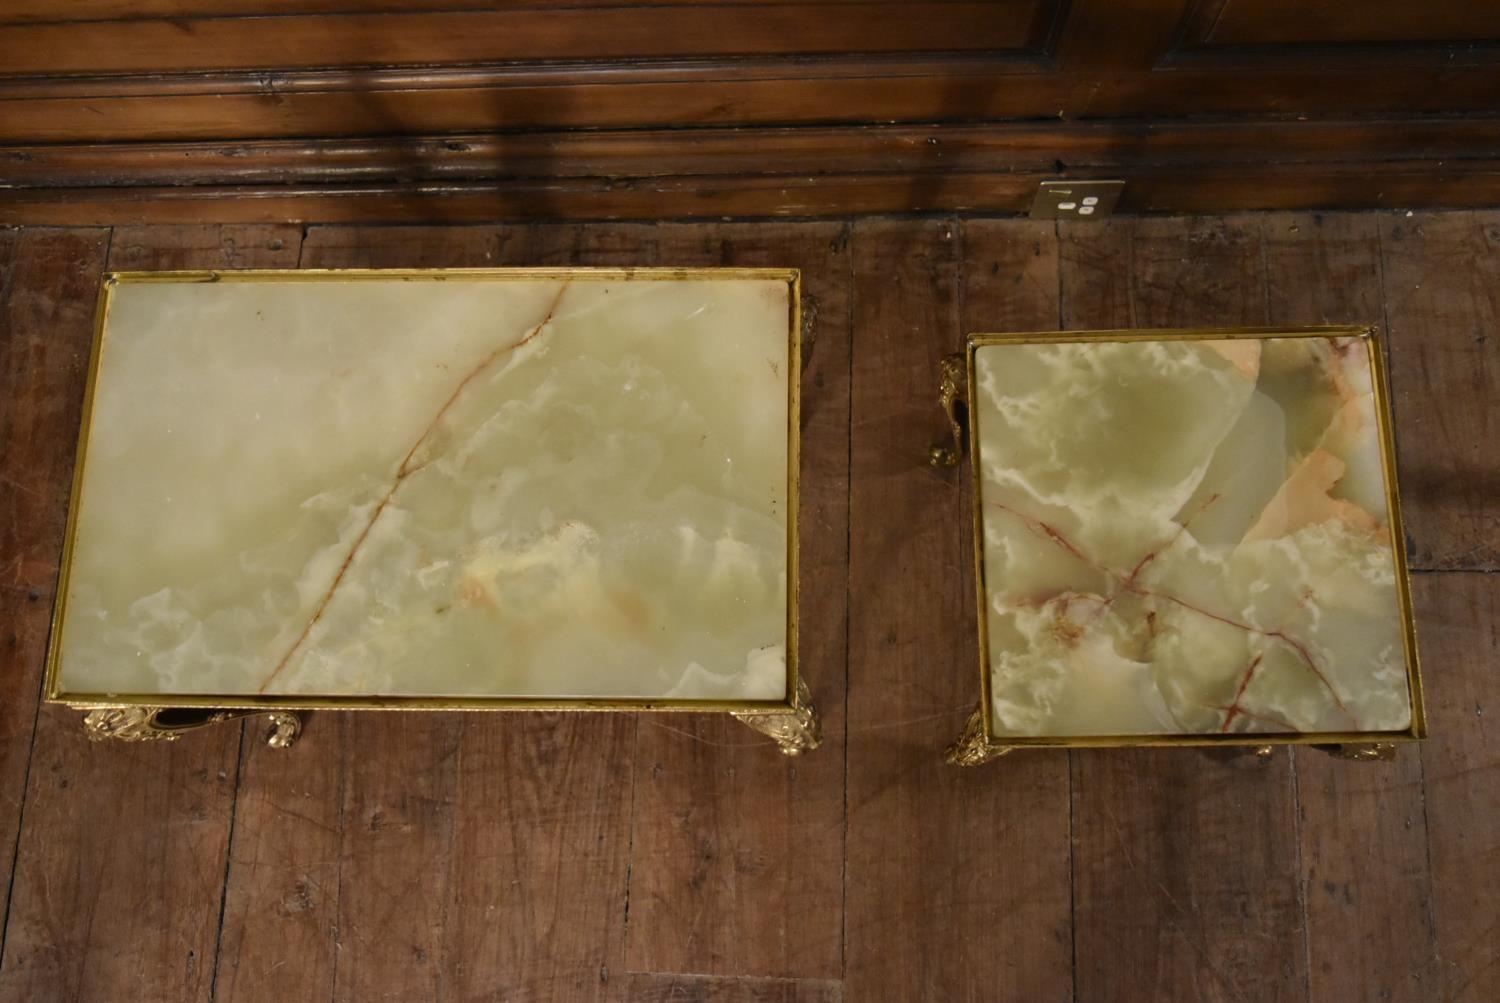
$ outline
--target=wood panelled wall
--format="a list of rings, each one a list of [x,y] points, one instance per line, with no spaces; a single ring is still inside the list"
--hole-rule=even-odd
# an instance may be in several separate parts
[[[1127,210],[1481,203],[1500,199],[1500,5],[1462,0],[808,0],[11,0],[0,9],[0,222],[105,222],[138,219],[336,220],[791,215],[957,209],[1021,210],[1041,177],[1125,176]]]

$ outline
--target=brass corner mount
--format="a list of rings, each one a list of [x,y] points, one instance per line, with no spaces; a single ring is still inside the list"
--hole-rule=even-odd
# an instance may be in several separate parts
[[[967,367],[964,355],[954,354],[943,357],[939,363],[939,405],[944,412],[949,426],[950,440],[936,444],[929,450],[929,464],[935,467],[956,467],[964,450],[964,437],[963,424],[960,420],[959,407],[965,403],[966,392]]]

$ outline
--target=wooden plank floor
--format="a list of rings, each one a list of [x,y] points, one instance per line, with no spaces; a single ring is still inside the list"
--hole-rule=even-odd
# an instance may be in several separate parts
[[[1115,219],[1096,226],[950,218],[768,223],[385,227],[193,226],[0,231],[0,1001],[625,1001],[726,1003],[1219,1001],[1492,1003],[1500,993],[1500,671],[1500,212]],[[797,265],[807,294],[802,528],[803,664],[825,719],[825,748],[794,762],[724,718],[557,715],[313,715],[302,743],[289,753],[266,749],[255,726],[225,726],[154,747],[86,743],[74,712],[37,704],[96,285],[103,269],[572,264]],[[1262,762],[1177,751],[1033,752],[964,772],[937,759],[977,698],[965,483],[925,463],[944,426],[935,405],[936,363],[970,331],[1069,327],[1374,322],[1388,331],[1432,739],[1390,764],[1346,764],[1303,749]]]

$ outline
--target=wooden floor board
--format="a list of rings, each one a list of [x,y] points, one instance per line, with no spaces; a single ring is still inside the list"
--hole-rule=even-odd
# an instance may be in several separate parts
[[[1376,214],[1379,223],[1400,459],[1405,477],[1402,493],[1413,567],[1438,570],[1498,570],[1500,564],[1500,413],[1490,404],[1500,396],[1500,212]]]
[[[619,999],[631,1003],[841,1003],[844,999],[840,982],[836,980],[792,980],[759,978],[648,974],[630,974],[621,981]]]
[[[259,268],[296,268],[301,248],[302,228],[291,224],[244,224],[238,225],[187,224],[175,226],[121,226],[113,229],[108,268],[117,272]]]
[[[51,813],[33,797],[57,790],[58,779],[47,775],[53,756],[34,756],[39,698],[51,608],[54,598],[71,481],[71,466],[90,349],[94,300],[108,249],[108,230],[0,231],[0,451],[0,897],[0,994],[58,998],[81,972],[104,959],[84,957],[83,917],[68,914],[66,901],[53,902],[44,883],[49,870],[75,868],[80,861],[64,852],[47,859]],[[43,823],[22,828],[26,811]]]
[[[1441,973],[1438,989],[1425,997],[1449,1003],[1487,1003],[1500,998],[1500,901],[1493,892],[1500,871],[1500,737],[1493,722],[1500,713],[1500,672],[1496,671],[1495,652],[1500,649],[1500,574],[1419,574],[1413,584],[1422,633],[1426,688],[1432,736],[1422,749],[1432,873],[1431,909],[1434,916]]]
[[[5,933],[24,798],[36,722],[40,681],[35,649],[21,649],[20,632],[12,629],[6,638],[8,650],[3,659],[4,674],[0,676],[0,785],[0,908],[0,963],[3,963]],[[22,244],[22,230],[0,230],[0,317],[5,318],[0,330],[0,377],[7,392],[0,399],[0,428],[7,455],[11,455],[22,429],[19,411],[26,399],[22,381],[30,377],[22,363],[23,325],[20,281],[25,279],[16,256]],[[14,566],[4,577],[5,586],[0,589],[0,606],[9,622],[21,620],[19,599],[23,594],[29,602],[40,603],[41,591],[16,580],[20,565],[19,557],[30,545],[12,529],[5,538],[0,558]],[[17,476],[8,463],[3,465],[5,481],[0,481],[0,496],[8,505],[18,490],[8,482]],[[42,280],[32,277],[32,283],[40,284]]]
[[[1500,752],[1488,721],[1497,711],[1497,490],[1495,322],[1500,318],[1500,213],[1450,212],[1122,219],[1087,226],[1011,220],[363,227],[266,225],[0,231],[0,825],[7,917],[0,954],[0,1003],[151,998],[259,1003],[265,999],[797,1003],[855,1000],[1116,1001],[1152,999],[1486,1003],[1500,995],[1492,874],[1500,873]],[[826,747],[794,761],[734,721],[699,716],[314,714],[294,751],[267,749],[259,722],[188,735],[175,745],[97,746],[82,740],[75,711],[36,707],[97,278],[102,269],[290,267],[786,264],[804,268],[809,319],[804,386],[802,666],[825,718]],[[1348,764],[1307,751],[1225,761],[1186,750],[1015,754],[980,769],[950,769],[937,758],[979,696],[966,477],[926,465],[945,427],[936,405],[936,362],[969,331],[1268,323],[1382,323],[1388,333],[1413,560],[1416,592],[1432,737],[1391,764]]]
[[[988,770],[951,768],[940,757],[978,701],[978,658],[963,487],[958,471],[929,468],[928,449],[946,433],[937,403],[938,361],[961,346],[964,326],[1047,326],[1055,322],[1055,241],[1048,228],[1026,222],[976,225],[973,256],[964,255],[965,230],[954,220],[858,223],[854,231],[855,310],[850,577],[849,803],[846,995],[851,999],[1064,1001],[1071,997],[1065,758],[1048,752]],[[975,308],[966,314],[963,296],[972,283]],[[979,288],[990,281],[1014,295]]]
[[[262,742],[255,726],[247,723],[240,749],[239,776],[214,983],[213,1003],[255,1003],[268,999],[333,999],[342,869],[342,833],[345,817],[344,760],[346,722],[340,714],[313,713],[307,717],[303,735],[292,750],[271,749]]]

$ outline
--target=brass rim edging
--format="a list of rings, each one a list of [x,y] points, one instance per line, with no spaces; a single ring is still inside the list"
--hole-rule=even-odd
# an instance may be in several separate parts
[[[1384,353],[1377,330],[1371,326],[1323,326],[1063,331],[968,335],[964,352],[969,468],[972,479],[972,524],[981,700],[959,740],[948,750],[947,761],[966,766],[986,762],[1016,748],[1078,748],[1320,745],[1345,759],[1384,759],[1387,746],[1394,756],[1394,743],[1425,738],[1427,731],[1404,533],[1401,517],[1394,434]],[[987,600],[983,559],[982,493],[977,410],[971,406],[976,390],[975,354],[979,348],[996,345],[1162,341],[1253,340],[1300,338],[1361,338],[1369,356],[1392,549],[1412,717],[1411,727],[1403,731],[1318,732],[1069,736],[996,736],[994,731],[986,608]],[[940,406],[949,411],[946,381],[940,387]],[[978,738],[972,735],[978,716]],[[985,755],[984,750],[1004,750]]]
[[[156,723],[162,710],[197,709],[225,712],[206,716],[198,725],[259,712],[325,709],[460,711],[527,710],[616,712],[652,711],[725,712],[753,717],[814,715],[799,668],[799,578],[798,574],[802,341],[801,272],[792,268],[703,267],[646,267],[640,268],[572,267],[564,268],[290,269],[106,272],[96,302],[94,329],[74,461],[68,513],[50,626],[45,673],[44,700],[89,712],[89,736],[171,740],[190,726],[162,727]],[[329,281],[445,281],[455,279],[499,281],[697,281],[742,279],[779,280],[788,285],[787,536],[786,697],[766,700],[619,698],[388,696],[270,696],[222,694],[66,693],[59,688],[60,647],[84,476],[84,466],[98,381],[107,348],[105,331],[114,291],[121,284],[196,282]],[[282,713],[272,717],[297,719],[292,713]]]

